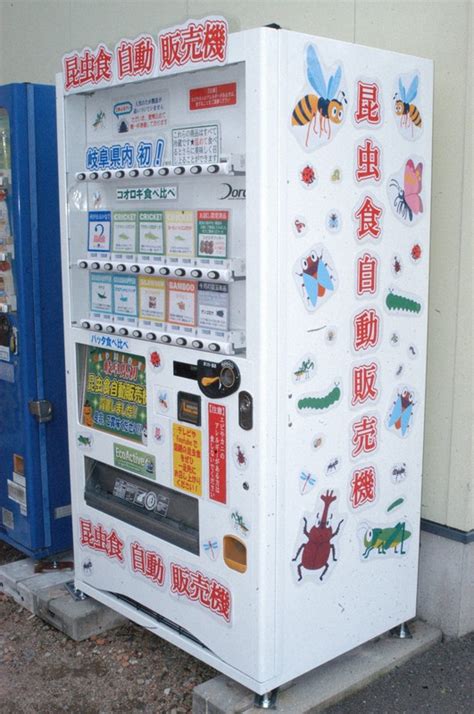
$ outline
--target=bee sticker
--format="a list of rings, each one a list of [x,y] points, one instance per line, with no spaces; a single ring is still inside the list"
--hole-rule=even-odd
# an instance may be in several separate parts
[[[342,224],[340,213],[337,210],[333,209],[327,214],[326,221],[326,227],[329,233],[336,233],[340,231]]]
[[[312,150],[328,143],[336,133],[337,129],[343,122],[345,114],[345,106],[347,102],[345,92],[341,89],[342,67],[338,64],[331,68],[332,73],[324,70],[321,64],[316,47],[308,44],[306,51],[306,76],[310,91],[298,100],[291,115],[291,127],[298,142],[307,150]],[[329,76],[327,83],[325,78]]]
[[[408,159],[398,173],[391,176],[388,185],[388,195],[390,204],[393,212],[399,221],[405,225],[412,226],[416,224],[423,216],[424,208],[422,196],[423,180],[423,162],[417,158],[413,157]]]
[[[311,249],[309,253],[303,254],[294,266],[294,277],[304,304],[307,310],[312,312],[321,306],[332,294],[337,286],[337,280],[335,272],[332,267],[332,260],[322,244],[318,244]]]
[[[406,437],[409,433],[414,412],[415,405],[414,392],[409,388],[404,386],[397,391],[394,399],[389,411],[387,422],[387,426],[389,430],[394,432],[401,437]]]
[[[416,139],[421,135],[423,123],[421,113],[417,105],[419,104],[419,77],[417,73],[399,76],[395,93],[393,97],[393,107],[398,128],[401,134],[405,139],[412,140]]]
[[[296,237],[301,237],[305,235],[308,229],[307,221],[303,215],[298,215],[294,217],[292,224],[293,231]]]

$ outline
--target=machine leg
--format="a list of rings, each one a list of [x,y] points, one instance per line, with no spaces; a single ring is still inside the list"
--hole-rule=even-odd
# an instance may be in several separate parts
[[[403,639],[411,639],[412,635],[410,631],[407,623],[402,623],[398,626],[391,630],[391,635],[398,638]]]
[[[255,707],[262,709],[269,709],[273,710],[276,709],[276,703],[278,692],[278,688],[273,690],[265,693],[261,695],[255,695]]]

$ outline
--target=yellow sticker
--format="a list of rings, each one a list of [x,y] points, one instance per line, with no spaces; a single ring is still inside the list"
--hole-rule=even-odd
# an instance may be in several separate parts
[[[195,429],[183,426],[174,422],[173,427],[173,480],[174,486],[194,495],[202,496],[202,462],[201,439],[201,432]]]

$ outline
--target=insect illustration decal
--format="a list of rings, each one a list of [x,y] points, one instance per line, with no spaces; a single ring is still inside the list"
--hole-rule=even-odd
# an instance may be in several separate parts
[[[415,162],[411,158],[406,162],[403,172],[403,188],[401,184],[401,172],[391,177],[388,188],[391,206],[397,218],[403,223],[407,225],[413,225],[423,212],[423,202],[421,197],[422,185],[423,164],[420,160],[415,166]]]
[[[235,464],[238,468],[242,470],[247,468],[248,462],[248,458],[246,452],[244,448],[241,444],[237,443],[232,446],[232,452]]]
[[[385,300],[385,304],[388,310],[399,313],[413,314],[415,315],[421,313],[421,302],[409,296],[394,292],[390,288]]]
[[[314,395],[310,394],[304,395],[297,401],[297,410],[301,413],[310,415],[316,411],[324,411],[337,404],[341,397],[341,389],[337,383],[331,390],[320,395]]]
[[[294,217],[293,224],[293,231],[297,237],[303,236],[307,231],[307,224],[306,220],[303,216],[299,215]]]
[[[81,434],[77,434],[77,442],[79,447],[82,448],[92,448],[93,443],[92,438],[91,436]]]
[[[392,267],[392,271],[395,276],[396,276],[401,272],[402,268],[402,266],[399,257],[395,255],[393,258]]]
[[[412,248],[410,252],[410,256],[413,262],[417,263],[419,259],[420,259],[422,254],[422,250],[421,246],[417,243],[412,246]]]
[[[399,126],[403,135],[407,138],[414,138],[415,129],[421,130],[422,124],[422,118],[419,109],[413,102],[417,96],[419,84],[419,76],[415,74],[410,83],[407,90],[401,76],[398,80],[398,91],[393,95],[395,116],[400,118]]]
[[[394,483],[399,483],[403,481],[407,478],[406,462],[396,464],[392,467],[391,478]]]
[[[316,520],[316,524],[308,532],[308,522],[306,517],[303,517],[303,534],[307,537],[307,542],[300,545],[292,562],[296,562],[302,552],[301,560],[297,568],[298,578],[298,582],[302,580],[302,569],[311,570],[323,570],[319,578],[321,582],[329,567],[330,556],[332,555],[332,562],[337,562],[335,545],[331,542],[338,534],[344,519],[340,520],[337,528],[333,531],[332,526],[329,525],[331,518],[329,518],[329,507],[337,498],[333,490],[327,490],[325,494],[321,494],[320,497],[324,504],[321,519],[317,513]]]
[[[317,175],[315,170],[313,166],[309,164],[307,164],[301,168],[299,174],[300,180],[303,186],[307,188],[311,188],[315,186],[317,182]]]
[[[337,458],[333,458],[328,464],[326,468],[326,474],[329,475],[334,473],[338,470],[339,466],[339,459]]]
[[[341,227],[341,218],[339,212],[335,210],[331,210],[328,214],[326,220],[326,226],[328,231],[335,233],[339,231]]]
[[[405,555],[404,542],[411,536],[411,532],[407,530],[405,521],[398,521],[395,525],[388,527],[367,527],[363,536],[363,545],[365,549],[361,556],[367,560],[372,552],[378,555],[387,555],[392,548],[394,555]]]
[[[95,130],[96,130],[104,126],[105,118],[105,112],[101,110],[99,110],[96,115],[96,117],[92,125]]]
[[[414,397],[412,392],[409,389],[405,388],[396,394],[397,395],[390,410],[388,418],[388,428],[393,430],[400,436],[404,437],[407,433],[410,425],[410,421],[413,415],[414,404]]]
[[[310,252],[303,255],[296,263],[294,267],[294,276],[307,311],[315,311],[323,302],[327,300],[336,288],[336,277],[335,272],[331,266],[332,261],[329,255],[320,243],[312,248]]]
[[[315,372],[315,366],[314,357],[308,354],[304,356],[298,364],[298,366],[294,369],[292,377],[294,383],[299,383],[308,381],[314,376]]]
[[[241,535],[247,536],[249,531],[248,527],[245,523],[242,515],[237,511],[236,511],[231,514],[231,520],[233,521],[234,527]]]
[[[319,137],[319,143],[330,141],[332,125],[336,126],[341,124],[344,118],[344,106],[347,102],[344,91],[340,88],[342,73],[341,65],[338,65],[335,71],[329,78],[327,84],[316,49],[313,45],[308,45],[306,52],[306,77],[314,93],[307,94],[298,101],[292,113],[291,120],[292,127],[307,127],[305,134],[304,147],[309,148],[311,136]]]
[[[316,477],[309,472],[307,473],[302,471],[299,476],[299,481],[300,493],[303,495],[309,493],[314,486],[316,482]]]
[[[219,545],[218,547],[218,542],[216,538],[211,538],[202,544],[205,552],[211,560],[215,561],[217,559],[218,551]]]

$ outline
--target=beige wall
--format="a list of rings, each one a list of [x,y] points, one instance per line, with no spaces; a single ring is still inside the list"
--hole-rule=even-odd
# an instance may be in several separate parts
[[[435,60],[435,105],[431,281],[423,502],[423,517],[463,530],[474,528],[474,483],[472,457],[472,254],[472,43],[472,5],[471,1],[387,0],[88,0],[0,0],[0,83],[15,81],[53,82],[63,52],[86,45],[94,46],[101,40],[111,45],[122,36],[132,37],[143,31],[152,32],[191,17],[198,18],[211,13],[225,15],[232,31],[275,22],[286,28],[428,57]]]

